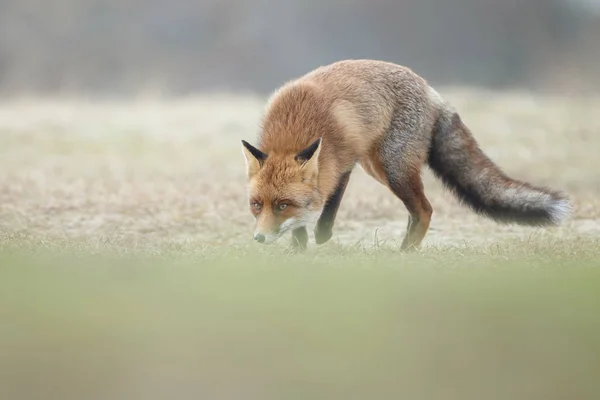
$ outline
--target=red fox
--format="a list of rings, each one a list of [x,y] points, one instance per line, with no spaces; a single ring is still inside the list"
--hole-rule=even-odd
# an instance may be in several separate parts
[[[389,188],[403,203],[409,213],[408,226],[401,247],[404,251],[419,247],[428,230],[433,209],[425,195],[420,168],[426,163],[447,188],[475,212],[499,222],[538,226],[560,224],[571,212],[572,208],[565,194],[558,191],[535,186],[509,177],[485,155],[455,109],[419,76],[407,67],[383,61],[369,60],[343,60],[321,67],[286,83],[271,95],[264,114],[256,147],[242,139],[242,149],[245,156],[249,205],[256,221],[254,239],[263,244],[270,244],[291,230],[293,248],[305,250],[308,240],[307,225],[317,223],[314,232],[316,244],[326,243],[331,237],[336,215],[353,169],[357,163],[372,177]]]

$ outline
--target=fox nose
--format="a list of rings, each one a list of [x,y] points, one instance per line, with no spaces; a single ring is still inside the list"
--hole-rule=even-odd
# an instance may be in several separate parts
[[[265,235],[261,234],[262,233],[257,233],[256,235],[255,233],[254,240],[255,240],[260,243],[264,243],[266,238]]]

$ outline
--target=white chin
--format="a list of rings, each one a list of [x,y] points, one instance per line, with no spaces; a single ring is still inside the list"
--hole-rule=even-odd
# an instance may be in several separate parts
[[[309,212],[305,214],[302,218],[297,218],[293,217],[287,220],[281,225],[280,229],[281,233],[286,233],[284,232],[292,231],[299,228],[306,227],[309,225],[314,225],[319,217],[321,212],[316,212],[312,211],[314,212]]]
[[[279,235],[267,235],[264,242],[263,243],[264,245],[268,245],[273,243],[281,236]]]

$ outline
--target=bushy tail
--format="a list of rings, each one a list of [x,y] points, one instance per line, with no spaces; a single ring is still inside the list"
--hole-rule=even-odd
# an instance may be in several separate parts
[[[539,226],[559,224],[571,214],[571,206],[565,195],[557,191],[532,185],[508,177],[483,153],[469,130],[463,123],[457,113],[447,111],[443,111],[437,121],[433,134],[433,140],[428,159],[428,163],[436,176],[441,179],[445,186],[455,193],[461,202],[469,206],[476,212],[499,222]]]

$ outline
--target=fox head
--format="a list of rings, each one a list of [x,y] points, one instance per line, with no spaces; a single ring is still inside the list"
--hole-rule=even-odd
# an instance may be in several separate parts
[[[317,187],[317,181],[319,173],[319,156],[321,148],[321,139],[319,138],[303,150],[290,153],[282,153],[274,152],[267,154],[242,140],[248,181],[248,197],[250,210],[256,221],[254,233],[254,239],[260,243],[267,244],[272,243],[287,232],[304,226],[315,221],[323,208],[323,201]]]

